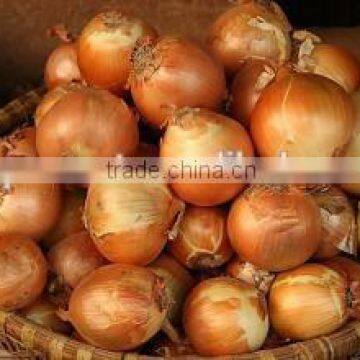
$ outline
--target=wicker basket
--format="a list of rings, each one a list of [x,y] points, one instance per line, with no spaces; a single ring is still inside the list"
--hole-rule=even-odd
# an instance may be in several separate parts
[[[151,360],[151,357],[128,353],[114,353],[92,347],[63,336],[53,333],[35,325],[15,314],[0,312],[0,347],[10,353],[15,354],[15,358],[67,360],[73,359],[80,360],[120,359],[127,360]],[[349,324],[339,331],[331,335],[308,341],[289,345],[276,349],[260,351],[251,354],[238,356],[220,357],[215,359],[244,360],[267,359],[271,360],[310,359],[320,360],[341,359],[346,359],[357,352],[360,348],[360,321],[356,321]],[[20,97],[10,103],[0,110],[0,135],[31,118],[33,112],[41,97],[44,92],[44,88],[39,88]],[[202,359],[206,358],[193,356],[180,356],[178,360]],[[0,359],[4,358],[0,352]]]

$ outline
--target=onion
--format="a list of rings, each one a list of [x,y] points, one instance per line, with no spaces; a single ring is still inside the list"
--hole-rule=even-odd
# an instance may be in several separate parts
[[[299,157],[326,157],[339,155],[350,140],[354,127],[354,112],[350,97],[346,93],[340,86],[330,80],[318,75],[294,73],[280,79],[267,87],[262,94],[255,108],[251,118],[251,133],[260,156],[278,156],[281,151],[286,152],[288,156]]]
[[[104,90],[99,90],[82,87],[63,96],[42,119],[37,129],[37,149],[40,156],[49,157],[64,156],[109,157],[121,154],[125,156],[132,155],[136,150],[139,140],[138,128],[134,116],[124,101],[117,98]]]
[[[45,287],[47,275],[47,268],[46,261],[41,251],[30,238],[12,234],[14,235],[0,235],[0,310],[5,311],[12,311],[20,309],[34,302],[40,295]]]
[[[41,298],[36,301],[22,310],[21,313],[22,316],[36,324],[54,332],[60,333],[68,335],[71,333],[71,326],[67,323],[61,320],[57,313],[58,308],[53,304],[49,301],[44,298]]]
[[[61,210],[61,193],[58,185],[48,184],[12,184],[9,189],[0,184],[0,234],[9,233],[19,233],[30,237],[36,240],[40,240],[43,236],[47,234],[57,221]]]
[[[355,106],[356,119],[356,123],[354,132],[352,133],[352,137],[349,143],[344,152],[343,157],[360,157],[360,90],[352,95],[353,102]],[[341,185],[344,190],[352,194],[360,196],[360,183],[353,183],[351,184],[343,184]]]
[[[346,289],[347,285],[346,280],[335,271],[323,265],[317,264],[306,264],[296,269],[291,270],[278,275],[270,290],[269,309],[271,323],[276,332],[283,337],[293,340],[305,340],[332,333],[344,324],[348,318],[347,304],[346,299]]]
[[[301,31],[294,34],[296,39],[303,40],[298,53],[298,62],[297,66],[300,71],[308,72],[320,75],[328,78],[334,81],[344,88],[349,93],[356,91],[360,86],[360,62],[347,49],[339,45],[320,43],[321,39],[314,35],[305,31]]]
[[[86,226],[95,244],[104,257],[113,262],[117,262],[138,265],[146,265],[156,259],[166,245],[167,237],[171,235],[171,231],[177,217],[183,210],[184,204],[173,195],[165,184],[159,183],[121,183],[117,184],[91,184],[89,188],[84,215]]]
[[[233,204],[228,219],[228,231],[232,246],[241,258],[264,270],[273,271],[283,271],[302,264],[314,254],[320,244],[321,238],[321,223],[319,209],[312,197],[295,187],[284,185],[277,186],[255,185],[245,191]]]
[[[320,246],[314,256],[317,259],[326,259],[336,256],[341,250],[352,255],[356,253],[356,244],[355,231],[356,225],[355,216],[355,212],[347,197],[340,190],[335,187],[323,187],[311,192],[312,195],[320,209],[322,224],[322,240]]]
[[[120,93],[124,90],[127,83],[131,68],[131,53],[137,41],[145,36],[149,36],[156,37],[156,31],[148,24],[138,18],[130,16],[118,11],[113,10],[98,14],[84,28],[78,40],[78,58],[79,66],[84,77],[89,84],[102,89],[106,89],[116,93]]]
[[[200,355],[209,356],[221,356],[245,353],[259,349],[265,341],[269,326],[267,311],[265,301],[255,288],[235,279],[222,277],[205,280],[194,288],[186,301],[183,318],[185,331],[192,345]]]
[[[159,149],[157,145],[144,143],[145,142],[140,142],[135,155],[137,157],[146,157],[144,158],[151,157],[158,157],[159,155]]]
[[[291,40],[289,34],[291,27],[285,15],[279,6],[274,2],[271,1],[247,0],[239,2],[235,7],[231,8],[219,17],[212,26],[208,35],[208,45],[213,54],[222,62],[229,73],[234,73],[240,68],[245,60],[249,59],[262,59],[270,61],[277,65],[281,65],[289,59],[291,50]]]
[[[233,253],[232,249],[229,243],[226,227],[227,213],[223,210],[219,208],[214,208],[188,207],[185,212],[183,219],[180,223],[177,238],[169,243],[169,250],[176,259],[182,264],[188,268],[193,269],[204,269],[220,267],[230,259]]]
[[[182,340],[180,343],[172,343],[169,339],[165,337],[161,337],[160,339],[156,339],[156,342],[152,341],[149,351],[150,354],[159,357],[166,359],[171,359],[176,357],[185,356],[197,356],[194,350],[187,339]]]
[[[35,116],[34,114],[35,120],[35,124],[37,128],[40,123],[45,116],[64,96],[73,91],[77,91],[83,89],[82,85],[75,83],[70,83],[70,84],[59,86],[47,92],[36,109]]]
[[[85,230],[85,228],[82,219],[83,209],[85,202],[86,194],[87,193],[79,189],[73,189],[71,190],[63,191],[63,207],[61,211],[60,216],[56,224],[52,229],[42,240],[42,244],[47,248],[52,247],[65,238]]]
[[[339,273],[340,275],[345,276],[350,284],[355,282],[359,282],[360,284],[360,264],[357,262],[348,258],[341,256],[337,256],[323,263],[326,266],[331,268]]]
[[[95,246],[87,232],[81,232],[67,237],[50,249],[48,256],[50,266],[53,272],[56,273],[63,282],[74,289],[84,277],[100,266],[104,265],[105,261],[104,259],[97,250]]]
[[[36,148],[36,135],[35,128],[31,126],[27,126],[16,130],[12,133],[4,138],[0,139],[0,157],[37,157]]]
[[[189,41],[173,37],[164,37],[155,42],[148,41],[138,45],[133,54],[133,74],[131,78],[131,91],[135,104],[148,123],[154,127],[161,128],[166,124],[166,119],[170,109],[179,108],[186,106],[212,109],[217,110],[226,96],[226,88],[224,71],[211,57],[200,48]]]
[[[88,276],[75,288],[70,299],[68,318],[82,338],[92,345],[114,351],[132,350],[144,343],[160,330],[165,320],[169,305],[166,295],[164,282],[151,271],[145,268],[128,265],[113,264],[105,266],[94,271]]]
[[[222,153],[229,151],[242,152],[243,156],[248,157],[253,156],[253,148],[251,140],[249,136],[243,127],[232,119],[203,109],[193,109],[185,108],[178,111],[171,117],[165,134],[162,140],[160,154],[165,162],[167,158],[180,158],[184,166],[188,166],[195,171],[194,161],[185,159],[208,158],[217,158]],[[179,174],[171,174],[172,178],[175,175],[171,185],[176,194],[185,201],[194,205],[203,206],[215,206],[226,202],[230,200],[242,190],[244,186],[239,180],[235,181],[234,176],[237,174],[231,174],[227,177],[218,173],[216,168],[209,167],[209,171],[205,170],[205,173],[197,173],[197,178],[205,176],[205,182],[201,183],[197,181],[186,183],[186,180],[190,174],[187,173],[181,174],[181,169],[179,169],[181,181],[176,182],[176,178]],[[217,182],[210,182],[215,179]]]
[[[182,307],[187,294],[192,287],[194,286],[195,282],[193,278],[187,270],[183,267],[171,256],[167,254],[163,254],[150,265],[150,267],[155,274],[164,280],[168,299],[170,299],[170,307],[168,313],[168,319],[173,323],[177,324],[181,322]]]
[[[275,277],[275,276],[267,271],[260,269],[253,265],[238,258],[234,258],[227,266],[226,271],[228,275],[232,277],[242,281],[254,287],[258,290],[264,293],[267,293]]]
[[[260,60],[248,60],[241,68],[238,72],[232,84],[231,91],[231,110],[232,116],[243,124],[247,129],[250,125],[250,121],[251,115],[262,92],[268,84],[272,81],[275,76],[275,71],[267,62]]]

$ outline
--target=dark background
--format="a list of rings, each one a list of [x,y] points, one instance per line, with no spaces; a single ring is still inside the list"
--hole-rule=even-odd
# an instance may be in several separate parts
[[[57,40],[45,38],[46,30],[55,24],[64,23],[74,34],[78,34],[80,30],[87,20],[102,9],[112,7],[124,8],[155,25],[160,33],[170,33],[183,35],[197,40],[202,41],[211,22],[230,5],[228,0],[0,0],[0,104],[37,85],[41,82],[43,67],[49,53],[58,44]],[[330,28],[321,28],[318,32],[323,36],[324,40],[343,44],[352,50],[360,57],[360,28],[350,28],[349,26],[360,25],[360,0],[278,0],[279,4],[284,8],[295,27],[330,27],[341,26],[341,29]]]

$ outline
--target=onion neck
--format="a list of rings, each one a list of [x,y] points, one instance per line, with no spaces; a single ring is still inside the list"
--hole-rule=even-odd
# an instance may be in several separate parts
[[[48,37],[56,37],[61,41],[64,43],[72,43],[74,42],[74,38],[70,32],[65,28],[64,24],[58,24],[48,29],[47,33]]]
[[[101,15],[101,19],[103,23],[107,28],[111,30],[115,30],[119,28],[120,26],[128,24],[128,20],[127,19],[122,13],[115,11],[109,11],[102,14]]]
[[[166,317],[163,323],[162,327],[162,331],[168,336],[172,343],[179,344],[181,343],[181,338],[178,332],[173,326],[170,322],[168,318]]]

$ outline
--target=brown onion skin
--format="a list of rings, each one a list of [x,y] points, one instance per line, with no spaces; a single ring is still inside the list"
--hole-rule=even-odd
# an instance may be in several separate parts
[[[99,90],[82,87],[81,89],[68,93],[43,117],[37,129],[37,149],[40,156],[45,157],[77,156],[94,157],[109,157],[121,154],[125,156],[134,154],[139,142],[138,126],[133,114],[124,101],[116,97],[105,90]]]
[[[41,240],[52,228],[56,223],[60,215],[62,204],[61,191],[58,185],[54,184],[12,184],[8,190],[4,186],[0,186],[0,234],[13,233],[19,233],[23,235],[28,236],[36,240]]]
[[[169,242],[168,247],[172,255],[182,264],[190,269],[204,269],[220,267],[228,261],[234,253],[229,242],[226,228],[227,212],[220,208],[210,207],[206,208],[189,206],[187,207],[183,218],[180,223],[177,238]]]
[[[311,196],[294,187],[285,185],[278,187],[271,186],[253,185],[248,189],[232,204],[228,219],[228,232],[232,246],[239,256],[246,261],[262,269],[270,271],[283,271],[301,265],[312,256],[320,245],[321,237],[321,225],[319,208]]]
[[[63,207],[61,211],[60,215],[56,224],[46,236],[42,239],[42,243],[47,249],[55,245],[65,238],[71,235],[84,231],[85,227],[82,220],[83,210],[85,203],[86,196],[86,192],[81,189],[69,189],[63,191]]]
[[[148,266],[155,272],[155,274],[164,280],[168,296],[170,300],[170,306],[167,317],[172,323],[177,324],[181,323],[182,308],[186,297],[191,288],[195,285],[195,280],[186,269],[181,265],[169,254],[164,253]]]
[[[165,184],[146,183],[142,184],[90,184],[84,214],[85,224],[95,244],[104,257],[112,262],[139,265],[147,265],[158,257],[165,246],[170,232],[177,217],[183,210],[184,204],[173,195]]]
[[[105,264],[105,260],[95,246],[88,233],[84,231],[67,237],[51,248],[48,254],[48,259],[51,270],[67,285],[74,289],[79,284],[81,280],[94,270],[99,267]]]
[[[261,76],[267,69],[273,69],[266,61],[253,59],[246,62],[237,73],[233,81],[231,88],[231,111],[232,117],[242,123],[247,128],[249,128],[250,124],[251,115],[261,94],[264,89],[259,81]]]
[[[36,144],[36,132],[34,126],[28,126],[16,130],[9,135],[1,139],[0,140],[0,157],[37,157]]]
[[[43,291],[45,287],[47,278],[47,266],[46,261],[40,249],[29,237],[13,234],[8,234],[4,235],[0,235],[0,309],[3,311],[12,311],[17,310],[29,305],[37,299]]]
[[[168,308],[168,304],[166,296],[164,282],[149,269],[128,265],[114,264],[99,268],[86,277],[74,290],[70,299],[68,316],[70,321],[82,338],[92,345],[109,350],[116,351],[132,350],[143,344],[159,331],[165,319]]]
[[[215,110],[219,108],[226,95],[226,87],[224,71],[213,59],[198,46],[184,39],[172,37],[162,37],[157,42],[138,46],[133,55],[134,70],[131,79],[131,92],[136,106],[149,124],[154,127],[161,128],[166,125],[166,119],[171,108],[192,107],[200,107]]]
[[[66,43],[58,46],[49,56],[46,63],[45,67],[45,71],[44,78],[45,84],[48,89],[52,89],[56,87],[61,85],[65,85],[72,82],[78,82],[82,81],[82,77],[80,71],[77,60],[77,52],[76,43]]]
[[[311,193],[319,207],[322,221],[322,240],[318,249],[314,256],[314,258],[319,260],[331,258],[339,254],[341,250],[351,254],[352,253],[356,252],[355,227],[356,227],[355,212],[351,204],[344,193],[339,189],[333,186],[331,186]]]
[[[323,265],[317,264],[305,264],[305,265],[278,275],[270,290],[269,305],[269,310],[271,323],[276,332],[284,338],[300,341],[314,338],[332,333],[344,324],[348,318],[345,298],[347,285],[346,280],[335,271]]]
[[[57,313],[58,307],[46,299],[44,298],[40,298],[33,303],[26,307],[21,310],[21,315],[27,319],[40,326],[52,331],[63,334],[68,335],[71,333],[71,325],[61,320]]]
[[[349,94],[359,89],[360,83],[360,62],[345,48],[339,45],[319,43],[321,44],[314,44],[314,48],[310,56],[309,56],[314,64],[308,70],[314,73],[328,78],[334,81],[344,88]]]
[[[268,60],[277,65],[281,65],[289,59],[291,50],[291,42],[289,34],[291,27],[285,15],[279,7],[274,8],[273,1],[268,5],[263,4],[259,1],[253,0],[248,1],[243,1],[222,14],[214,23],[210,29],[207,41],[210,50],[216,58],[220,60],[229,74],[232,74],[239,70],[245,61],[251,58]],[[264,31],[258,28],[249,25],[249,20],[259,18],[265,19],[266,23],[274,25],[278,30],[282,38],[281,42],[277,39],[273,31]]]
[[[260,348],[265,340],[269,327],[267,311],[265,300],[258,293],[256,289],[238,280],[227,277],[219,277],[203,281],[192,290],[186,301],[183,318],[185,332],[197,353],[204,356],[220,356],[240,354],[254,351]]]
[[[95,16],[84,28],[78,40],[77,50],[78,52],[78,61],[81,72],[88,84],[99,88],[108,90],[116,94],[120,94],[125,89],[131,70],[131,53],[137,41],[145,36],[156,37],[157,35],[156,30],[144,21],[138,18],[130,16],[119,11],[114,10],[101,13]]]
[[[267,157],[279,156],[279,152],[286,152],[288,156],[299,157],[322,157],[339,156],[350,140],[355,125],[354,116],[354,109],[350,97],[340,86],[328,79],[318,75],[294,73],[283,77],[266,88],[262,94],[255,108],[251,118],[251,133],[259,155]]]
[[[341,276],[345,276],[348,280],[348,284],[350,287],[352,283],[359,283],[360,281],[360,264],[357,262],[351,259],[347,258],[343,256],[337,256],[322,263],[326,266],[329,267],[338,272]]]
[[[144,158],[151,157],[149,158],[154,157],[154,158],[159,156],[159,149],[157,145],[152,144],[148,144],[144,142],[140,142],[140,143],[137,149],[135,156],[138,157],[142,158],[143,156]]]
[[[203,109],[190,109],[186,108],[181,110],[171,118],[160,147],[160,156],[165,162],[167,158],[179,158],[181,159],[202,157],[206,158],[217,157],[222,153],[226,151],[242,152],[244,157],[250,157],[254,154],[251,140],[245,129],[238,123],[234,120],[225,116]],[[187,174],[181,174],[181,181],[177,182],[176,178],[179,174],[172,173],[171,186],[174,191],[182,200],[193,205],[200,206],[215,206],[225,203],[233,198],[245,187],[240,181],[220,182],[209,182],[206,174],[206,183],[195,182],[186,183]],[[210,180],[215,179],[215,173],[210,173]]]

